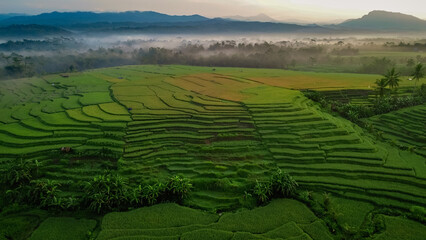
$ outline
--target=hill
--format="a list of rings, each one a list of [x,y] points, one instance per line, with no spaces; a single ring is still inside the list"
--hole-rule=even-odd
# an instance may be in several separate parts
[[[383,11],[373,11],[362,17],[358,19],[348,20],[342,23],[337,25],[338,26],[346,28],[359,29],[372,30],[395,31],[426,31],[426,21],[413,16],[400,13],[391,12]]]
[[[19,16],[25,16],[25,14],[13,13],[10,13],[6,14],[0,14],[0,21],[8,18]]]
[[[58,12],[46,13],[34,16],[19,16],[6,19],[0,21],[0,25],[21,25],[32,24],[52,26],[75,30],[84,33],[105,33],[109,34],[114,33],[139,33],[194,33],[196,34],[203,33],[278,33],[300,31],[325,31],[323,27],[301,26],[296,24],[276,23],[268,22],[273,20],[265,15],[261,15],[241,21],[217,18],[211,19],[198,15],[184,16],[168,15],[155,12],[134,12],[108,13],[80,12]]]
[[[12,25],[4,27],[0,27],[0,37],[5,38],[15,38],[17,37],[22,38],[29,37],[33,38],[37,37],[58,36],[64,36],[71,35],[71,32],[68,31],[61,28],[56,27],[52,26],[46,26],[34,24],[31,24],[27,25]]]
[[[301,31],[312,33],[348,32],[355,33],[369,31],[400,32],[407,31],[426,31],[426,21],[413,16],[400,13],[381,11],[376,10],[369,13],[358,19],[352,19],[336,25],[325,25],[321,27],[313,24],[303,26],[299,24],[295,24],[278,22],[274,19],[264,14],[249,17],[237,16],[232,16],[225,18],[208,18],[198,15],[169,15],[151,11],[103,12],[105,13],[85,12],[54,12],[31,16],[14,16],[17,14],[12,14],[0,15],[0,26],[21,25],[43,25],[52,26],[81,31],[82,32],[93,32],[146,33],[252,33],[270,33],[297,32]],[[38,36],[45,34],[34,28],[34,34],[29,36]]]
[[[184,16],[168,15],[150,11],[141,12],[137,11],[128,11],[126,12],[119,12],[115,13],[111,12],[100,13],[88,12],[57,12],[45,13],[33,16],[19,16],[6,19],[0,21],[0,24],[4,25],[19,24],[38,24],[43,25],[66,26],[77,24],[84,24],[102,22],[124,22],[147,23],[170,22],[183,22],[204,21],[208,19],[199,15]]]
[[[259,15],[246,17],[238,15],[234,16],[224,17],[227,19],[239,21],[249,21],[266,22],[278,22],[278,21],[264,14],[257,14]]]
[[[212,20],[194,22],[176,23],[162,23],[148,24],[126,23],[101,23],[81,25],[75,25],[74,27],[91,34],[96,33],[103,33],[107,34],[116,33],[136,34],[147,33],[155,33],[172,34],[176,33],[181,34],[209,34],[213,33],[218,34],[255,33],[277,33],[300,32],[306,31],[313,32],[324,32],[329,30],[318,26],[303,26],[295,24],[276,23],[264,22],[252,22],[234,21],[222,19],[210,19]]]
[[[43,198],[54,203],[40,207],[55,211],[15,207],[29,198],[10,201],[10,207],[0,209],[0,239],[34,239],[83,239],[89,235],[93,239],[245,239],[365,239],[366,233],[373,239],[423,239],[425,231],[423,210],[426,204],[424,157],[409,151],[403,151],[371,135],[353,123],[324,111],[300,92],[289,88],[311,88],[314,84],[320,86],[338,86],[344,89],[357,89],[367,77],[371,83],[377,76],[346,74],[314,74],[273,69],[219,68],[172,65],[135,65],[4,81],[0,93],[0,174],[10,176],[21,169],[24,160],[34,163],[37,183],[53,186],[62,192],[54,198]],[[124,210],[138,208],[132,211],[102,215],[86,212],[89,205],[84,202],[82,184],[97,181],[105,171],[119,175],[121,180],[105,180],[105,189],[118,189],[112,185],[120,185],[124,193],[153,197],[154,203],[163,201],[156,192],[161,184],[151,185],[177,175],[190,179],[192,186],[190,198],[183,199],[180,206],[170,203],[141,208],[151,204],[145,200],[133,202],[129,208],[126,201],[108,210]],[[265,206],[257,208],[255,186],[267,186],[268,180],[278,167],[289,174],[299,183],[299,190],[293,199],[275,199]],[[418,106],[376,122],[390,121],[416,133],[419,127],[416,121],[424,115],[424,106]],[[16,186],[3,182],[0,187],[4,189]],[[62,204],[67,199],[72,199],[73,206]],[[1,204],[7,194],[0,194]],[[386,128],[390,133],[395,133],[394,129]],[[380,227],[380,231],[370,229]]]

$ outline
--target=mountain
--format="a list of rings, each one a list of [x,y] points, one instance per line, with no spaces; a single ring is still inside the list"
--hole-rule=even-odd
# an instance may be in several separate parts
[[[0,20],[0,25],[25,24],[33,24],[57,26],[71,26],[75,24],[85,24],[101,22],[124,22],[147,23],[172,22],[183,22],[204,21],[209,19],[199,15],[182,16],[168,15],[150,11],[143,12],[135,11],[129,11],[127,12],[116,12],[118,13],[110,12],[103,13],[85,12],[57,12],[45,13],[33,16],[18,16]]]
[[[5,19],[18,16],[26,16],[26,14],[13,13],[9,13],[7,14],[0,14],[0,21],[4,19]]]
[[[377,11],[377,10],[369,13],[358,19],[348,20],[336,26],[347,28],[367,30],[392,31],[426,31],[426,21],[413,16],[400,13],[383,11]]]
[[[278,21],[264,14],[258,14],[260,15],[246,17],[237,15],[235,16],[233,16],[225,17],[225,19],[240,21],[248,21],[265,22],[278,22]]]
[[[63,36],[67,36],[72,34],[68,31],[57,27],[49,26],[45,26],[33,24],[29,24],[31,25],[12,25],[5,27],[0,27],[0,38],[31,38],[42,37]]]
[[[144,34],[148,33],[163,34],[229,34],[262,33],[276,33],[317,32],[327,32],[329,29],[317,26],[304,26],[293,24],[262,22],[254,22],[234,21],[219,18],[198,22],[174,23],[158,23],[150,24],[146,23],[142,24],[126,23],[109,23],[111,24],[101,23],[76,26],[74,29],[82,33],[89,34]]]

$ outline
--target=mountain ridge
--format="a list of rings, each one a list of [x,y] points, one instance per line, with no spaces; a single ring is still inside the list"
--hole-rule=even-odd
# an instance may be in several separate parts
[[[63,36],[68,36],[73,34],[71,32],[61,28],[53,26],[40,25],[36,24],[32,24],[22,25],[15,24],[4,27],[0,27],[0,37],[17,38],[24,38],[31,37],[29,38],[38,37],[42,37]]]
[[[114,12],[94,13],[96,12],[58,12],[53,12],[30,16],[18,16],[5,19],[0,21],[0,24],[4,25],[19,24],[36,24],[43,25],[66,26],[77,24],[103,22],[135,22],[140,23],[177,22],[204,21],[210,19],[197,14],[191,15],[169,15],[152,11],[146,11],[142,12],[138,11]]]
[[[401,13],[397,12],[392,12],[380,10],[374,10],[365,15],[360,18],[356,19],[350,19],[343,22],[336,26],[347,28],[369,30],[376,30],[387,31],[391,30],[406,31],[415,31],[417,30],[426,31],[426,21],[411,15]]]
[[[226,19],[234,20],[239,21],[250,21],[267,22],[281,22],[277,20],[272,18],[265,14],[262,13],[254,16],[241,16],[239,15],[223,17]]]
[[[199,15],[171,15],[150,11],[107,12],[103,13],[87,12],[53,12],[30,16],[16,16],[0,20],[0,27],[4,30],[0,33],[0,37],[15,35],[30,36],[54,35],[84,34],[91,34],[91,32],[104,33],[122,33],[129,32],[133,34],[148,33],[189,33],[200,34],[213,33],[217,34],[226,33],[288,33],[292,32],[317,33],[341,33],[348,34],[386,32],[408,32],[413,31],[426,32],[426,21],[406,14],[375,10],[357,19],[350,19],[338,24],[328,25],[306,24],[300,24],[280,22],[245,21],[222,18],[209,18]],[[270,18],[266,15],[256,15],[260,18]],[[9,25],[9,32],[5,31]]]

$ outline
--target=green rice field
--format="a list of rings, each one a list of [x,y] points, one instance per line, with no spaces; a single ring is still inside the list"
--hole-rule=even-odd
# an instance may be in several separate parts
[[[70,74],[66,76],[56,75],[3,81],[0,90],[0,168],[1,174],[22,159],[39,162],[42,179],[58,181],[62,196],[80,196],[82,190],[75,185],[80,181],[89,180],[107,170],[117,173],[135,186],[141,182],[163,181],[177,174],[190,180],[193,186],[190,196],[180,204],[167,203],[121,212],[112,212],[105,215],[51,213],[44,210],[0,211],[0,239],[233,239],[424,239],[426,228],[424,221],[406,218],[413,207],[424,209],[426,205],[426,105],[420,105],[365,119],[380,134],[379,138],[350,121],[323,111],[318,105],[305,97],[299,90],[306,89],[350,91],[369,89],[380,76],[355,74],[318,74],[280,70],[148,65],[117,67]],[[246,194],[255,182],[269,179],[271,172],[278,168],[288,173],[299,183],[299,194],[307,193],[321,205],[316,206],[300,198],[290,199],[276,199],[258,208],[247,202]],[[332,199],[331,205],[335,215],[329,209],[322,215],[317,208],[326,208],[324,193]],[[69,147],[78,157],[67,159],[61,155],[61,147]],[[372,224],[383,226],[370,235],[362,231]],[[113,158],[101,158],[99,154],[107,152]],[[411,82],[401,82],[401,87],[411,87]]]

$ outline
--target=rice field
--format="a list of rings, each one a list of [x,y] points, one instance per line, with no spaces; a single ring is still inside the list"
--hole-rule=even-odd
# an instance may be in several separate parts
[[[426,157],[426,133],[425,129],[426,123],[426,105],[421,105],[403,109],[386,114],[384,114],[372,117],[366,120],[367,123],[371,124],[374,130],[383,138],[399,146],[410,149],[424,157]]]
[[[332,239],[332,238],[323,222],[319,219],[304,205],[297,201],[286,199],[272,201],[268,206],[251,210],[247,210],[236,213],[226,213],[221,216],[215,214],[207,213],[174,204],[161,204],[153,207],[143,208],[125,213],[115,213],[107,214],[103,219],[100,233],[97,239],[120,239],[124,238],[139,239],[256,239]],[[316,225],[315,231],[311,230],[313,225]],[[171,212],[173,217],[168,217]],[[146,218],[142,216],[150,216]]]
[[[365,89],[379,76],[352,74],[318,74],[277,70],[172,66],[128,66],[75,73],[66,78],[57,75],[4,81],[0,93],[0,169],[2,173],[10,165],[22,158],[40,161],[43,178],[60,181],[64,194],[80,194],[73,184],[81,180],[87,180],[107,169],[113,169],[133,184],[163,180],[171,176],[180,175],[190,179],[194,187],[190,198],[184,201],[185,207],[167,204],[144,208],[125,213],[109,213],[100,221],[99,239],[146,239],[198,239],[202,236],[210,236],[204,239],[333,239],[333,233],[306,205],[295,200],[275,200],[265,207],[235,212],[243,207],[242,198],[255,181],[269,178],[271,171],[279,167],[296,179],[302,189],[320,194],[327,192],[336,199],[336,208],[343,214],[336,220],[339,225],[358,229],[370,211],[387,207],[407,211],[413,206],[426,207],[426,181],[424,123],[425,106],[418,106],[379,116],[366,120],[382,133],[384,140],[379,139],[351,122],[324,112],[296,89],[344,90]],[[66,161],[60,155],[62,147],[70,147],[82,157]],[[119,156],[113,161],[98,158],[94,155],[105,149]],[[88,226],[76,219],[61,219],[79,226],[84,231],[94,229],[93,222]],[[34,240],[44,228],[62,229],[50,220],[33,233]],[[415,151],[403,151],[385,140],[389,139],[403,146],[415,146]],[[413,231],[424,231],[424,227],[416,226]],[[385,238],[389,234],[386,229],[379,237]],[[388,216],[385,221],[394,224],[395,220]],[[265,222],[259,221],[259,217],[269,220]],[[180,219],[183,214],[189,218]]]
[[[110,95],[109,86],[103,80],[93,81],[90,74],[81,74],[66,79],[59,76],[48,76],[44,78],[25,79],[4,81],[4,86],[0,90],[0,100],[3,114],[0,120],[0,159],[2,171],[16,159],[25,158],[37,160],[46,168],[46,177],[64,182],[67,187],[69,181],[78,182],[82,176],[90,178],[103,170],[95,168],[98,164],[92,168],[77,165],[70,168],[60,163],[52,164],[52,154],[57,155],[62,147],[70,147],[77,152],[99,151],[104,148],[108,149],[120,155],[122,154],[124,144],[123,137],[127,122],[131,121],[130,115],[125,107],[113,101]],[[112,125],[101,125],[107,123]]]

